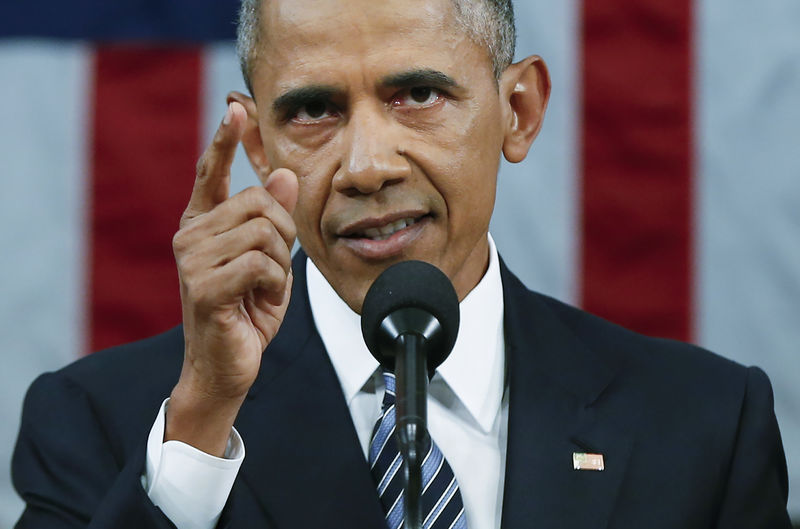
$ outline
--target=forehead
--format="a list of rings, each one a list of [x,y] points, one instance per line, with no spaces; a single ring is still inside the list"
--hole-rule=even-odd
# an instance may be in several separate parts
[[[476,48],[459,22],[451,0],[268,0],[263,6],[261,21],[261,42],[257,54],[257,68],[265,68],[268,77],[278,84],[320,80],[321,77],[337,77],[358,71],[360,75],[381,75],[387,72],[419,68],[433,68],[443,71],[457,69],[469,48]],[[488,65],[488,54],[479,50],[478,55],[484,54]]]
[[[318,43],[330,43],[357,36],[400,36],[414,29],[441,31],[451,28],[455,21],[455,11],[451,0],[266,0],[262,7],[262,23],[271,43],[275,44],[286,38],[307,44]]]

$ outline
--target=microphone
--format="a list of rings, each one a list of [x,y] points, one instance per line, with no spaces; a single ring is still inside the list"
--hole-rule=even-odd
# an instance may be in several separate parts
[[[416,529],[422,526],[420,495],[422,490],[421,465],[429,447],[430,439],[427,429],[427,389],[429,378],[450,353],[457,338],[460,316],[457,294],[447,276],[433,265],[420,261],[404,261],[391,266],[380,275],[367,292],[362,308],[361,326],[365,344],[384,369],[395,372],[396,440],[404,461],[406,482],[404,506],[406,529]]]

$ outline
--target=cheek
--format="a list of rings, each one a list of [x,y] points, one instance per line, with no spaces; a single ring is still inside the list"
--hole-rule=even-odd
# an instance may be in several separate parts
[[[485,102],[486,97],[473,100],[462,103],[450,113],[441,130],[432,138],[443,152],[448,154],[449,166],[462,171],[476,172],[479,166],[484,169],[488,167],[495,168],[499,160],[503,137],[497,110],[493,104]]]
[[[491,116],[471,114],[449,128],[449,133],[440,135],[435,140],[435,152],[430,142],[426,148],[429,152],[428,159],[435,161],[437,167],[429,172],[434,184],[446,201],[449,215],[468,224],[487,222],[493,207],[497,173],[502,145],[502,136],[499,126],[490,119]]]
[[[299,176],[312,174],[319,171],[321,167],[325,167],[325,161],[333,159],[330,155],[331,147],[330,142],[308,145],[280,132],[276,131],[269,154],[274,168],[285,167],[293,170]]]
[[[335,172],[336,160],[328,146],[310,149],[286,138],[280,138],[275,141],[269,154],[273,170],[279,168],[287,168],[293,170],[298,177],[299,188],[297,205],[293,216],[298,230],[298,236],[304,244],[309,244],[312,238],[319,235],[320,218],[330,195],[331,185],[331,177]]]
[[[456,253],[459,260],[469,254],[488,229],[494,206],[496,192],[497,170],[499,165],[502,140],[498,127],[492,128],[491,124],[478,118],[465,122],[461,134],[457,135],[456,141],[450,142],[444,147],[442,152],[447,153],[447,177],[436,184],[446,203],[448,218],[448,230],[453,242],[459,249]]]
[[[319,245],[322,237],[320,229],[322,215],[329,196],[329,186],[321,184],[320,179],[316,176],[306,173],[299,177],[298,201],[293,216],[296,225],[298,238],[303,246],[310,249]]]

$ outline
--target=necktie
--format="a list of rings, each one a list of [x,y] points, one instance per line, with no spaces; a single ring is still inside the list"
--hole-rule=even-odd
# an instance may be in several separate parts
[[[370,447],[369,458],[371,469],[386,516],[389,529],[398,529],[403,525],[404,511],[402,458],[395,440],[395,378],[393,373],[384,371],[383,375],[386,386],[381,415],[376,424]],[[461,495],[452,470],[435,443],[431,440],[430,446],[422,464],[422,509],[423,529],[467,529]]]

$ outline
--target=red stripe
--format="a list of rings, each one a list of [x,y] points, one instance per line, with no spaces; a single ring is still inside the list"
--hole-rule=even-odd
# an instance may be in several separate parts
[[[692,153],[691,113],[692,23],[691,0],[609,0],[604,2],[585,0],[583,6],[583,211],[582,302],[585,309],[644,333],[687,340],[691,338],[692,304],[691,265],[692,196],[691,181]]]
[[[96,52],[92,163],[93,170],[91,223],[90,316],[90,347],[94,350],[136,339],[164,330],[180,321],[179,289],[171,247],[171,240],[191,190],[194,168],[199,151],[201,60],[198,50],[131,47],[100,47]]]

